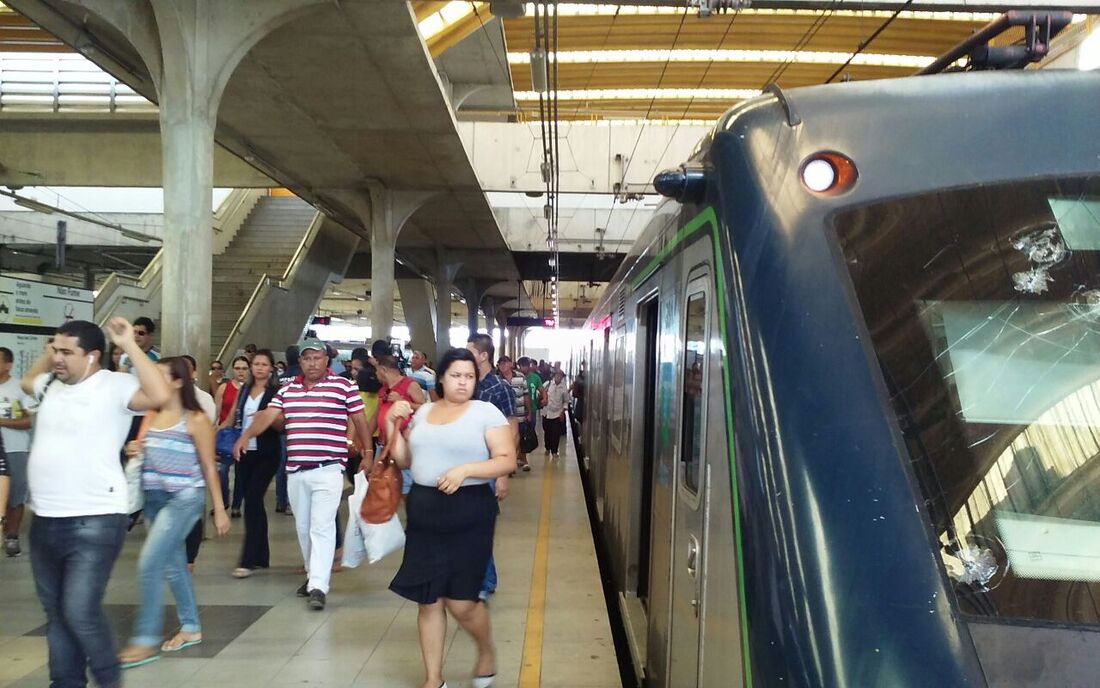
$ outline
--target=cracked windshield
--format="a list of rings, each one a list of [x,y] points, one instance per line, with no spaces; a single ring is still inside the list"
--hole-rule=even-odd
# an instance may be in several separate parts
[[[1100,624],[1100,177],[1024,182],[942,192],[844,212],[836,220],[838,236],[898,423],[936,537],[940,557],[964,614],[1093,625]]]

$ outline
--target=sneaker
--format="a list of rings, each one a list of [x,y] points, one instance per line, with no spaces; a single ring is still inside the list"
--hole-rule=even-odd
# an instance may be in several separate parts
[[[309,601],[308,603],[310,608],[316,610],[323,610],[326,603],[326,595],[322,592],[318,590],[311,590],[309,593]]]
[[[310,592],[308,589],[308,579],[296,591],[296,596],[301,597],[310,597]]]
[[[529,464],[525,463],[522,467],[522,471],[525,472],[529,472],[531,471],[531,467]]]
[[[16,557],[21,554],[21,550],[18,537],[6,537],[4,541],[4,548],[5,554],[9,557]]]

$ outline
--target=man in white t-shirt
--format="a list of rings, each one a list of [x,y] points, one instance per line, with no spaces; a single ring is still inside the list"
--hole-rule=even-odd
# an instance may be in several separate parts
[[[34,398],[22,392],[19,381],[10,377],[14,361],[13,351],[5,347],[0,347],[0,438],[6,453],[11,482],[11,487],[6,504],[0,503],[7,511],[0,515],[3,524],[4,548],[6,556],[15,557],[21,554],[19,532],[29,492],[27,484],[27,466],[30,442],[31,414],[36,405]]]
[[[114,564],[122,548],[127,526],[127,487],[119,456],[134,416],[161,406],[170,399],[171,389],[153,361],[146,357],[134,338],[132,325],[118,316],[107,324],[111,341],[130,356],[136,375],[110,372],[101,367],[106,345],[102,329],[88,321],[70,321],[61,326],[40,358],[21,379],[22,390],[39,400],[28,466],[30,504],[35,514],[30,530],[31,562],[37,593],[46,613],[50,681],[53,686],[84,686],[89,669],[98,686],[119,686],[121,682],[112,631],[101,602]]]
[[[436,389],[436,375],[434,371],[427,366],[427,357],[425,353],[418,350],[412,352],[410,363],[410,368],[407,375],[416,381],[431,401],[438,401],[438,397]]]

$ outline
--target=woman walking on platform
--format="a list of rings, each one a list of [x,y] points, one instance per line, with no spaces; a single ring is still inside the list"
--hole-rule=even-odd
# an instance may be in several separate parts
[[[492,551],[497,502],[488,481],[512,473],[516,467],[516,449],[507,419],[493,404],[471,400],[479,378],[475,358],[466,349],[451,349],[442,357],[438,369],[437,391],[441,400],[423,405],[412,418],[406,436],[397,430],[398,423],[413,414],[410,403],[398,400],[387,414],[387,432],[393,457],[402,468],[411,468],[413,483],[407,502],[407,540],[402,564],[389,589],[419,605],[418,626],[426,678],[423,688],[441,688],[448,611],[477,644],[478,655],[473,682],[474,688],[489,688],[496,675],[496,661],[488,606],[479,602],[479,592]]]
[[[231,377],[226,378],[215,392],[215,405],[218,410],[218,429],[231,427],[235,421],[235,411],[240,389],[247,383],[249,375],[249,360],[243,356],[233,359],[231,366]],[[240,517],[240,508],[243,498],[244,485],[240,479],[239,466],[234,469],[235,477],[231,510],[231,517]],[[229,470],[233,457],[223,456],[219,458],[219,473],[222,483],[223,502],[229,505]]]
[[[229,531],[229,522],[221,496],[214,455],[214,429],[197,401],[187,362],[179,357],[161,360],[158,365],[173,390],[170,400],[153,417],[146,431],[143,449],[142,484],[144,495],[144,517],[149,530],[138,563],[141,601],[130,644],[118,655],[122,669],[138,666],[157,659],[161,651],[177,651],[200,642],[202,637],[198,609],[186,559],[185,540],[195,523],[201,519],[204,507],[204,487],[208,489],[215,506],[214,524],[219,537]],[[166,579],[175,599],[180,631],[161,646],[164,608],[163,592]]]
[[[251,440],[238,462],[238,480],[243,487],[245,532],[238,566],[231,574],[237,578],[248,578],[257,569],[268,568],[270,564],[267,515],[264,503],[265,494],[279,468],[282,448],[280,435],[277,429],[270,428]],[[251,361],[249,381],[240,391],[233,422],[243,432],[248,429],[257,413],[264,410],[278,391],[274,355],[264,348],[254,353]]]

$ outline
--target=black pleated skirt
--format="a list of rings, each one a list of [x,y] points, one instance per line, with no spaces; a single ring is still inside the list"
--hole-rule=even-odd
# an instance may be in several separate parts
[[[402,564],[389,586],[392,591],[409,600],[421,604],[431,604],[441,598],[476,601],[492,554],[495,522],[499,507],[490,485],[464,486],[451,496],[436,489],[414,484],[407,498],[406,507],[407,518],[406,539]]]

